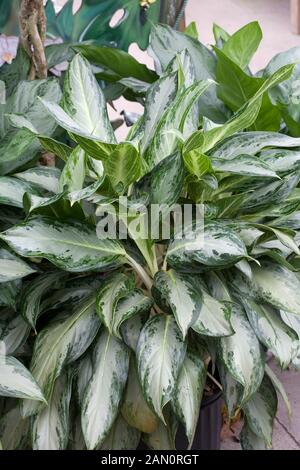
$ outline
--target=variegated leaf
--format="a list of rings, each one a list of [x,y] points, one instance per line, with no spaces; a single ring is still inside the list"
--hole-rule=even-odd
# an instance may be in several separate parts
[[[213,297],[203,288],[199,287],[202,292],[202,303],[199,315],[192,327],[194,331],[202,335],[217,337],[229,336],[235,333],[230,320],[231,316],[231,302],[221,301],[217,300]]]
[[[30,332],[30,328],[21,316],[20,314],[13,314],[4,323],[4,327],[1,329],[0,327],[0,342],[3,342],[5,349],[6,355],[13,355],[18,352],[19,348],[23,346],[26,341],[28,337]],[[3,312],[1,318],[1,320],[3,316]]]
[[[167,254],[167,260],[171,267],[180,271],[199,267],[200,270],[201,265],[216,267],[224,267],[237,262],[243,258],[248,256],[246,248],[243,242],[235,233],[225,226],[215,222],[211,222],[202,226],[201,225],[195,227],[191,226],[185,228],[185,232],[182,239],[175,239],[171,241]]]
[[[202,305],[202,297],[200,288],[195,277],[191,275],[178,273],[171,269],[172,270],[158,272],[155,276],[153,288],[153,294],[160,299],[163,303],[168,305],[175,317],[177,323],[181,331],[183,338],[185,338],[189,328],[194,325],[199,316]]]
[[[276,392],[270,379],[266,376],[265,376],[257,392],[243,405],[243,409],[247,418],[247,422],[250,428],[256,435],[262,439],[264,439],[267,446],[271,448],[272,442],[273,423],[276,414],[278,401]]]
[[[158,419],[148,406],[143,394],[136,369],[135,361],[131,359],[126,389],[122,406],[121,411],[123,417],[129,425],[146,434],[153,433],[158,425]]]
[[[178,427],[178,421],[176,417],[170,408],[168,406],[164,412],[164,421],[166,425],[160,420],[156,429],[153,433],[149,434],[143,434],[142,438],[145,443],[149,449],[154,450],[162,451],[171,450],[175,450],[176,448],[175,440]]]
[[[116,319],[116,307],[119,300],[134,289],[134,278],[121,273],[114,273],[104,281],[103,285],[100,288],[97,295],[97,311],[102,323],[104,324],[111,334],[116,330],[116,324],[118,324],[119,318],[119,314]]]
[[[66,113],[75,121],[77,126],[84,132],[97,137],[104,142],[115,142],[114,134],[108,118],[105,99],[100,87],[97,82],[89,62],[79,54],[73,58],[67,72],[64,86],[63,107]]]
[[[149,167],[152,168],[168,156],[174,152],[178,138],[177,134],[173,132],[173,130],[187,133],[186,138],[196,129],[186,129],[185,124],[193,105],[199,98],[209,87],[212,83],[212,81],[208,80],[201,82],[197,82],[186,89],[181,90],[173,102],[165,112],[158,125],[152,142],[147,151],[146,158]]]
[[[122,338],[125,343],[128,347],[134,351],[136,351],[137,346],[140,334],[147,319],[147,314],[141,313],[143,314],[138,314],[132,317],[127,320],[122,324],[120,329]]]
[[[31,419],[32,446],[33,450],[65,450],[68,444],[69,432],[69,408],[70,404],[73,373],[71,370],[67,370],[56,380],[51,398],[50,399],[47,406]]]
[[[258,294],[263,300],[282,310],[300,315],[300,281],[297,275],[283,266],[273,263],[265,262],[258,266],[253,266],[253,283]]]
[[[282,368],[286,368],[290,364],[297,353],[299,346],[298,337],[295,332],[284,323],[277,312],[270,306],[261,304],[260,306],[252,300],[242,299],[243,304],[247,314],[250,323],[257,337],[274,355],[279,361]]]
[[[29,420],[21,418],[19,406],[16,406],[9,411],[1,417],[0,422],[0,438],[3,450],[22,450],[28,448],[29,442]]]
[[[220,376],[221,383],[223,388],[223,397],[226,405],[229,418],[233,418],[235,413],[236,409],[240,407],[243,392],[243,388],[241,384],[235,380],[231,374],[221,361],[218,361],[217,366],[218,371]]]
[[[258,340],[248,321],[244,312],[238,305],[234,304],[232,308],[231,322],[235,332],[232,336],[221,338],[219,343],[220,351],[220,356],[226,367],[234,378],[244,387],[242,399],[243,403],[251,397],[256,392],[260,385],[264,374],[264,357]]]
[[[69,157],[64,167],[60,177],[59,183],[60,191],[62,191],[67,188],[68,192],[78,191],[82,189],[84,183],[85,175],[85,153],[78,145],[72,152]]]
[[[132,318],[133,321],[139,321],[134,319],[136,319],[136,315],[145,315],[149,313],[153,303],[152,299],[146,297],[141,289],[134,289],[127,294],[119,300],[116,306],[115,311],[112,328],[112,333],[120,339],[121,337],[120,329],[122,329],[122,325],[128,320]]]
[[[271,165],[269,165],[260,159],[253,156],[244,155],[240,155],[230,160],[218,158],[213,160],[212,161],[213,168],[218,172],[224,172],[242,175],[265,177],[278,178],[276,172],[272,169]]]
[[[129,349],[121,342],[112,336],[108,332],[103,331],[96,343],[93,354],[93,367],[92,376],[86,390],[82,405],[82,428],[87,448],[91,450],[95,449],[103,444],[111,429],[118,414],[120,404],[127,379],[129,364]]]
[[[37,319],[41,313],[41,300],[43,295],[48,291],[56,287],[59,287],[59,283],[61,283],[65,277],[65,273],[57,272],[48,272],[50,273],[40,275],[36,278],[26,287],[21,294],[20,305],[20,312],[23,317],[30,326],[35,329]]]
[[[64,366],[73,362],[81,356],[88,348],[97,334],[98,330],[100,326],[100,322],[96,313],[95,301],[95,297],[89,297],[78,304],[73,314],[66,314],[60,317],[50,324],[39,333],[36,340],[30,368],[32,374],[41,388],[47,400],[51,398],[55,381],[60,374]],[[23,416],[30,416],[40,411],[40,407],[36,406],[33,402],[26,400],[22,406],[22,412]]]
[[[178,377],[172,402],[173,408],[180,421],[184,424],[190,447],[193,442],[196,429],[198,422],[202,397],[206,380],[206,368],[198,352],[194,351],[188,350]]]
[[[141,143],[141,152],[144,153],[152,139],[154,135],[159,122],[163,114],[173,101],[176,95],[177,89],[177,71],[176,73],[168,74],[163,76],[152,85],[147,92],[145,104],[144,123],[144,131]]]
[[[213,157],[218,157],[227,159],[231,159],[242,154],[255,155],[263,149],[267,147],[282,147],[284,148],[299,147],[300,143],[300,138],[294,138],[281,133],[269,132],[242,132],[234,135],[216,148],[213,153]]]
[[[242,449],[247,451],[252,450],[267,450],[267,447],[264,439],[261,438],[254,433],[247,422],[245,420],[243,428],[240,434],[240,441]]]
[[[92,359],[91,355],[88,351],[79,361],[77,367],[76,388],[76,392],[79,406],[81,406],[87,386],[92,376]]]
[[[59,189],[59,180],[61,172],[58,168],[52,167],[41,166],[37,167],[31,168],[20,173],[16,173],[14,176],[20,179],[37,186],[43,189],[54,193],[58,193]]]
[[[0,248],[0,283],[4,283],[23,278],[35,272],[35,270],[28,265],[22,260],[9,251],[4,248]]]
[[[31,193],[38,195],[39,193],[37,187],[36,187],[28,182],[12,177],[6,177],[2,176],[0,179],[0,204],[4,204],[16,207],[23,208],[23,197],[26,192]]]
[[[182,336],[174,318],[167,315],[156,315],[147,322],[143,328],[139,338],[137,349],[138,372],[144,396],[148,403],[165,424],[163,409],[167,403],[171,400],[176,382],[185,354],[186,346],[182,339]]]
[[[136,450],[140,441],[141,433],[136,429],[132,427],[119,415],[114,423],[112,428],[109,434],[101,446],[101,450],[117,451],[126,450]]]
[[[45,402],[43,394],[36,381],[28,370],[19,361],[12,357],[8,356],[0,355],[0,396],[23,398],[28,398],[32,400]]]
[[[290,418],[292,414],[292,409],[290,401],[286,391],[282,383],[278,378],[271,368],[266,363],[265,368],[265,372],[271,381],[278,395],[279,394],[280,394],[286,407],[288,417]]]
[[[14,227],[2,234],[2,238],[19,254],[26,257],[39,257],[47,259],[60,268],[73,272],[88,271],[95,269],[104,270],[114,267],[124,262],[125,251],[117,240],[101,239],[96,236],[96,229],[88,225],[75,221],[67,223],[62,223],[57,220],[46,217],[35,217],[18,226]]]

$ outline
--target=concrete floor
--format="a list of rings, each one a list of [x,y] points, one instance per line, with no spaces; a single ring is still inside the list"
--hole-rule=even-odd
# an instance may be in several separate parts
[[[277,417],[276,415],[273,437],[273,450],[300,450],[300,402],[299,398],[300,382],[300,373],[289,371],[281,372],[273,362],[270,365],[280,379],[284,386],[289,398],[293,412],[291,419],[288,417],[285,406],[280,396]],[[234,437],[230,437],[222,442],[222,450],[240,450],[240,446]]]

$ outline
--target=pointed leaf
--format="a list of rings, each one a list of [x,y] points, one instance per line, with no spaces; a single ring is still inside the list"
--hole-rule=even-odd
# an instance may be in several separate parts
[[[32,374],[41,388],[47,400],[51,398],[55,381],[60,374],[64,366],[73,362],[83,354],[90,345],[95,337],[100,326],[100,323],[95,310],[95,301],[94,297],[82,300],[78,305],[72,315],[66,314],[50,324],[39,333],[36,340],[30,368]],[[23,403],[22,416],[28,416],[34,414],[41,409],[28,400]]]
[[[23,398],[27,398],[38,401],[45,401],[42,392],[34,378],[26,368],[19,361],[12,357],[0,355],[0,396]]]
[[[67,223],[62,223],[57,220],[46,217],[34,217],[26,222],[8,230],[1,235],[4,240],[19,254],[26,257],[39,257],[47,259],[60,268],[73,272],[88,271],[95,269],[106,269],[116,266],[124,261],[125,251],[117,240],[103,239],[98,238],[96,234],[96,229],[88,225],[76,221]]]
[[[68,444],[69,432],[69,409],[71,396],[72,378],[72,372],[69,370],[61,375],[57,380],[55,384],[52,396],[46,408],[32,418],[31,426],[32,438],[32,446],[33,450],[65,450]]]
[[[157,295],[163,299],[163,302],[168,304],[172,312],[181,331],[183,338],[185,338],[189,328],[195,324],[202,306],[202,296],[198,284],[193,276],[179,273],[173,270],[167,271],[159,271],[155,276],[153,289],[156,291]]]
[[[165,315],[158,315],[147,321],[140,335],[137,349],[138,371],[144,395],[148,403],[165,424],[163,408],[170,400],[172,396],[178,374],[184,358],[185,350],[185,344],[182,340],[180,331],[173,317]]]
[[[129,364],[129,350],[125,345],[105,331],[102,332],[95,346],[93,354],[93,371],[92,376],[85,393],[82,406],[82,428],[88,450],[94,449],[103,444],[110,431],[118,413],[122,396],[127,379]]]
[[[158,419],[149,407],[143,395],[135,364],[133,359],[131,359],[127,385],[121,410],[122,415],[128,424],[144,433],[153,433],[156,429],[158,425]]]
[[[192,327],[194,331],[202,335],[217,337],[229,336],[235,333],[230,320],[231,316],[231,303],[229,302],[217,300],[208,294],[205,289],[198,288],[202,290],[202,304],[199,315]]]
[[[37,319],[41,313],[41,300],[43,295],[48,291],[52,289],[56,286],[58,287],[59,283],[64,279],[65,275],[64,273],[55,272],[44,274],[39,276],[27,286],[21,294],[20,305],[20,312],[23,317],[32,328],[35,329]]]
[[[220,356],[225,365],[234,378],[244,387],[242,401],[244,402],[252,396],[260,386],[264,372],[264,359],[259,342],[246,317],[241,307],[237,305],[233,305],[231,319],[231,321],[235,334],[231,336],[220,339]]]
[[[199,417],[201,402],[206,379],[206,368],[202,360],[196,352],[188,351],[185,358],[180,372],[177,381],[174,393],[174,397],[172,402],[174,410],[180,421],[184,424],[190,447],[192,445]]]
[[[259,305],[251,300],[243,299],[243,304],[247,314],[250,323],[259,340],[270,350],[279,361],[282,368],[286,368],[291,363],[297,352],[299,345],[298,337],[295,332],[284,323],[277,312],[271,307],[267,305]]]

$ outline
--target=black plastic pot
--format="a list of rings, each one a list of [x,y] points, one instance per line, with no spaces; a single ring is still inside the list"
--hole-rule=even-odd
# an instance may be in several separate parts
[[[220,438],[222,423],[221,407],[222,407],[222,391],[218,391],[209,397],[203,397],[200,413],[193,444],[190,450],[220,450]],[[185,433],[184,427],[180,424],[176,438],[176,449],[181,450],[186,450],[188,447],[188,442]]]

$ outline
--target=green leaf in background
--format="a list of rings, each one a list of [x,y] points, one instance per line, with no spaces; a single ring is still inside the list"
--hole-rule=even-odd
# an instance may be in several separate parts
[[[154,279],[153,294],[156,293],[155,297],[158,296],[168,305],[174,315],[174,316],[184,339],[186,337],[188,330],[196,321],[200,312],[202,304],[202,294],[196,279],[190,275],[178,273],[173,270],[157,272]]]
[[[9,251],[4,248],[0,247],[0,283],[4,283],[19,279],[20,279],[34,273],[36,271],[28,265],[22,260]]]
[[[172,403],[175,413],[184,425],[190,446],[192,445],[199,417],[200,407],[206,379],[206,368],[198,352],[191,351],[187,351],[185,359],[178,377],[174,393],[174,397]]]
[[[73,374],[71,370],[66,370],[57,380],[55,384],[52,396],[46,408],[45,408],[32,418],[31,426],[32,440],[32,446],[33,450],[65,450],[67,447],[69,436],[69,411],[71,396]]]
[[[45,399],[42,392],[34,378],[29,371],[25,368],[23,364],[14,358],[9,356],[5,356],[1,354],[0,357],[0,396],[22,398],[26,398],[45,403]]]
[[[163,69],[165,69],[173,58],[175,54],[180,52],[185,49],[190,53],[196,74],[196,80],[206,80],[210,79],[215,80],[216,76],[216,60],[212,52],[197,40],[177,31],[173,30],[169,27],[165,25],[154,25],[151,30],[149,51],[154,58],[158,59]],[[225,122],[227,115],[226,109],[223,104],[217,97],[216,86],[211,86],[201,98],[199,101],[203,114],[215,122]]]
[[[250,98],[254,96],[265,83],[265,79],[250,76],[246,73],[221,50],[216,49],[218,61],[217,72],[217,80],[219,84],[218,95],[231,110],[235,112],[243,106]],[[280,122],[280,113],[276,107],[271,102],[267,94],[264,94],[262,101],[262,106],[258,116],[253,125],[253,130],[270,131],[278,131]],[[286,66],[292,74],[293,66]]]
[[[242,398],[242,402],[246,402],[258,389],[263,378],[264,372],[264,359],[260,344],[241,307],[235,304],[232,308],[231,322],[235,332],[232,336],[220,338],[220,356],[226,367],[232,375],[244,388]]]
[[[98,45],[82,45],[84,44],[73,47],[79,52],[90,62],[104,70],[99,73],[104,75],[108,80],[117,81],[126,77],[132,77],[147,83],[152,83],[158,78],[155,72],[149,69],[143,64],[139,63],[133,56],[127,53],[122,50],[110,47]]]
[[[223,53],[231,59],[231,60],[244,70],[247,65],[248,66],[253,56],[258,48],[260,43],[262,39],[262,32],[258,22],[254,21],[249,23],[237,31],[231,36],[227,40],[224,45],[222,49]]]
[[[167,403],[171,400],[177,377],[183,362],[186,346],[182,339],[181,333],[173,317],[165,315],[157,315],[147,321],[140,335],[137,348],[138,372],[144,395],[149,405],[155,412],[160,419],[165,423],[165,419],[163,413],[163,409]]]
[[[66,270],[75,272],[86,271],[95,269],[104,270],[120,265],[125,261],[125,252],[123,248],[117,240],[103,239],[99,239],[96,234],[96,228],[76,221],[67,223],[62,223],[54,219],[43,217],[34,217],[26,222],[7,231],[0,236],[19,254],[26,257],[39,257],[47,259],[57,266]]]
[[[294,65],[289,65],[280,69],[268,79],[260,83],[258,87],[248,97],[243,95],[243,99],[237,105],[236,110],[238,111],[231,119],[221,126],[215,127],[204,133],[201,131],[197,131],[191,135],[184,145],[184,153],[190,152],[191,150],[196,149],[204,153],[211,149],[220,141],[252,125],[256,119],[259,112],[262,112],[262,102],[264,95],[269,89],[287,79],[291,75]],[[248,153],[245,148],[241,150],[240,154]],[[221,54],[221,50],[217,52]],[[230,97],[232,95],[230,90]]]
[[[93,353],[93,368],[92,375],[84,396],[81,415],[82,419],[82,427],[87,447],[90,451],[103,444],[110,431],[117,416],[123,392],[126,384],[129,366],[129,350],[126,345],[115,338],[105,331],[103,331],[96,343]]]

